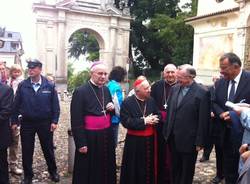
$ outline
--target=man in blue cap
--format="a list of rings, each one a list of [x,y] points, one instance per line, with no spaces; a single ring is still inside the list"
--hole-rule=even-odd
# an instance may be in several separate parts
[[[55,182],[59,182],[59,176],[57,172],[57,169],[53,147],[53,132],[57,127],[60,111],[59,103],[57,93],[54,84],[49,82],[46,78],[41,75],[42,69],[42,63],[38,60],[35,59],[28,62],[28,72],[29,76],[25,81],[21,82],[17,90],[14,102],[13,109],[12,124],[12,128],[16,128],[18,123],[18,116],[21,115],[22,116],[21,125],[21,135],[22,157],[22,161],[24,173],[24,178],[21,184],[28,184],[32,183],[33,172],[32,167],[34,148],[35,134],[37,133],[41,144],[42,150],[44,154],[51,180]]]

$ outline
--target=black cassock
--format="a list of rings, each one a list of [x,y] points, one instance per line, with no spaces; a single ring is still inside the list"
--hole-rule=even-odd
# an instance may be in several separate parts
[[[112,99],[109,91],[107,87],[99,88],[90,82],[78,88],[74,91],[71,103],[71,124],[73,135],[75,141],[76,147],[73,176],[73,184],[116,184],[116,174],[115,153],[115,149],[113,135],[110,126],[102,129],[94,130],[87,129],[85,119],[88,116],[100,117],[101,116],[105,117],[109,117],[109,114],[104,113],[103,107],[106,107],[107,103],[112,102]],[[77,150],[84,146],[87,146],[88,150],[87,154],[82,154]]]
[[[124,100],[122,104],[120,113],[122,125],[128,130],[125,141],[121,171],[120,184],[154,184],[156,180],[157,176],[156,157],[157,157],[155,144],[156,139],[155,138],[156,134],[155,127],[146,125],[144,124],[143,115],[146,116],[152,113],[158,115],[160,119],[161,117],[160,113],[154,100],[150,98],[144,102],[139,100],[133,95]],[[147,136],[143,135],[149,129],[153,130],[153,134]]]
[[[166,142],[163,136],[163,123],[165,123],[167,114],[166,113],[168,96],[169,96],[171,88],[175,83],[171,85],[167,83],[164,79],[163,79],[154,83],[151,88],[151,97],[155,100],[157,105],[161,112],[163,121],[158,124],[157,129],[157,133],[158,153],[158,180],[157,178],[158,184],[169,184],[171,183],[170,178],[171,180],[171,164],[172,158],[169,145]]]

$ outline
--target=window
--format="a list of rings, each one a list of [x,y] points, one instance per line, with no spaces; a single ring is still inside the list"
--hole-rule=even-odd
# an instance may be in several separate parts
[[[19,48],[19,44],[15,42],[11,42],[11,48],[15,50],[17,50]]]
[[[4,41],[2,40],[0,40],[0,48],[3,48],[4,46]]]
[[[12,38],[12,33],[8,33],[7,37],[8,35],[8,38]]]

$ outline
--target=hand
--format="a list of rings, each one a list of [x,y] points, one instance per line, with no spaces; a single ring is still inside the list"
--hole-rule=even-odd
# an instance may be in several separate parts
[[[248,150],[248,144],[242,144],[240,148],[239,149],[239,153],[242,154]]]
[[[16,130],[18,126],[17,124],[12,124],[11,127],[12,130]]]
[[[149,114],[151,115],[146,116],[144,119],[145,124],[153,125],[159,122],[159,119],[157,115],[155,115]]]
[[[214,118],[215,116],[214,112],[211,112],[210,114],[211,118]]]
[[[200,146],[196,146],[196,151],[198,152],[204,148]]]
[[[87,146],[86,146],[79,148],[79,150],[78,151],[83,154],[86,154],[88,150]]]
[[[50,131],[53,132],[56,130],[58,125],[56,123],[52,123],[51,126]]]
[[[244,163],[250,156],[250,151],[248,151],[244,152],[241,156],[241,157]]]
[[[114,104],[111,102],[109,102],[106,106],[106,110],[109,111],[113,111],[114,109]]]
[[[227,112],[224,112],[220,114],[220,118],[224,120],[225,121],[230,121],[231,119],[230,118],[229,111],[225,111]]]

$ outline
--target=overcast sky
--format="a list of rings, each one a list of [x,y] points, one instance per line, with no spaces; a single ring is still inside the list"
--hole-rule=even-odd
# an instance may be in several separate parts
[[[34,16],[32,10],[32,4],[33,0],[1,0],[0,13],[0,26],[2,27],[6,27],[7,30],[11,31],[20,32],[23,40],[23,44],[25,53],[25,57],[36,57],[35,46],[35,23]],[[190,1],[191,0],[181,0],[181,4],[183,4]],[[55,1],[53,0],[46,0],[49,1]]]

